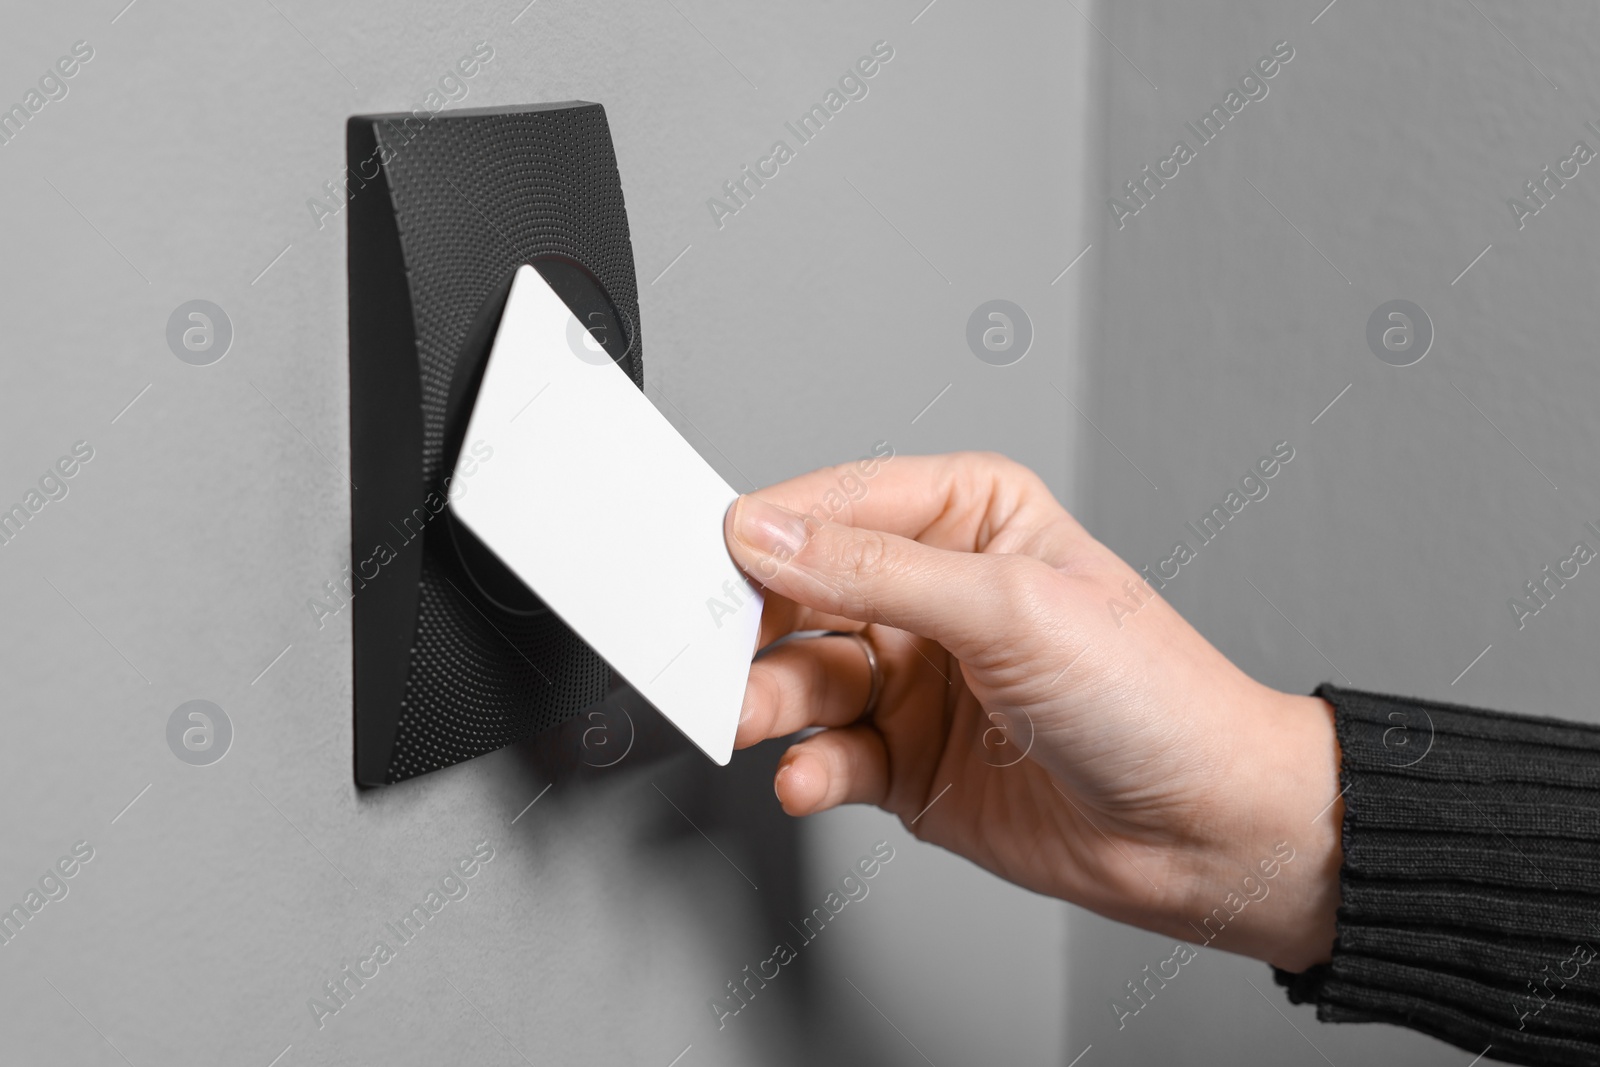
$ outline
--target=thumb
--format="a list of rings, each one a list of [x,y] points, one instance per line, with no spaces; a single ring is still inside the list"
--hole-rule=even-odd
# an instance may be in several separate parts
[[[864,622],[880,623],[937,640],[956,655],[994,645],[996,634],[1015,630],[1030,584],[1045,565],[1028,557],[949,551],[881,531],[853,527],[794,512],[748,494],[738,498],[725,519],[728,548],[739,566],[769,590],[807,607]]]

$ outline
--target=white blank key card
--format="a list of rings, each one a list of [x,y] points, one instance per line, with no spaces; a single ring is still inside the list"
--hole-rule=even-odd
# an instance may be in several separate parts
[[[580,358],[567,339],[583,335],[570,310],[534,268],[524,265],[514,279],[466,433],[466,442],[488,444],[493,454],[472,473],[469,486],[452,505],[456,515],[572,629],[709,757],[724,766],[730,759],[762,610],[761,596],[732,561],[723,540],[723,516],[737,494],[696,452],[611,359]]]

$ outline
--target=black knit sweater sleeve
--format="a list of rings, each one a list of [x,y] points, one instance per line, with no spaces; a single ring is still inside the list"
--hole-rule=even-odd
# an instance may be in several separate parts
[[[1335,707],[1345,805],[1338,931],[1331,961],[1301,974],[1276,973],[1294,1003],[1316,1003],[1321,1021],[1386,1022],[1411,1027],[1490,1058],[1525,1064],[1600,1065],[1600,728],[1324,686],[1316,692]]]

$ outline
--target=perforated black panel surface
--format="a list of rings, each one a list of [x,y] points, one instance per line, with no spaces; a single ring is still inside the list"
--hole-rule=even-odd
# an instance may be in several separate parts
[[[392,155],[386,167],[408,271],[417,332],[424,424],[423,478],[430,484],[439,476],[448,394],[460,348],[484,299],[518,266],[541,254],[567,254],[585,265],[597,278],[630,324],[638,321],[637,291],[625,206],[605,114],[597,104],[508,114],[445,113],[406,143],[404,127],[380,123],[376,128],[381,146]],[[644,384],[637,337],[626,367],[637,385]]]
[[[410,299],[421,412],[419,499],[447,473],[455,458],[445,454],[452,380],[473,320],[519,265],[537,256],[560,253],[581,262],[598,279],[633,334],[623,366],[641,388],[643,377],[636,283],[623,196],[604,110],[593,103],[446,113],[421,124],[394,115],[369,118],[393,211]],[[434,520],[423,535],[413,638],[385,782],[393,782],[468,759],[555,725],[604,697],[610,678],[603,662],[553,614],[527,617],[502,610],[476,592],[450,551],[445,523]],[[551,521],[582,521],[551,501]]]
[[[424,552],[416,639],[388,776],[393,782],[473,758],[555,725],[604,697],[609,681],[607,666],[575,635],[553,615],[530,619],[499,613],[473,596],[465,579],[445,561]]]

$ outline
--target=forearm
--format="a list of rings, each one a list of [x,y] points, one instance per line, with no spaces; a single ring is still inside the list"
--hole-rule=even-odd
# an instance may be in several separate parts
[[[1487,1058],[1535,1063],[1600,1063],[1600,792],[1600,730],[1572,723],[1528,718],[1326,687],[1318,691],[1335,705],[1344,804],[1338,933],[1330,961],[1301,974],[1279,971],[1294,1000],[1315,1002],[1326,1021],[1387,1021],[1413,1027],[1476,1052],[1492,1046]]]

